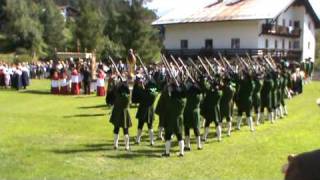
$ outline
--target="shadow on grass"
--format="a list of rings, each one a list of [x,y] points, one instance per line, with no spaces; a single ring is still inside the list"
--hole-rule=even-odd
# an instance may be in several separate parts
[[[47,91],[33,90],[25,90],[24,91],[20,91],[18,92],[28,94],[43,95],[51,95],[51,92]]]
[[[82,145],[83,147],[76,148],[70,149],[58,149],[50,150],[50,152],[52,152],[56,154],[68,154],[87,153],[91,153],[105,151],[110,151],[119,152],[119,154],[113,155],[104,155],[104,157],[118,159],[131,159],[143,157],[158,158],[160,158],[163,151],[163,149],[141,149],[135,150],[136,145],[135,147],[132,143],[131,146],[132,150],[128,152],[124,151],[124,145],[123,143],[119,143],[119,149],[114,151],[113,147],[113,143],[103,143],[99,144],[90,144]]]
[[[161,154],[163,153],[163,150],[156,150],[148,149],[140,150],[136,150],[132,149],[134,150],[129,151],[126,153],[114,155],[104,155],[104,157],[115,159],[132,159],[144,157],[153,158],[161,158]]]
[[[90,109],[103,108],[111,108],[104,104],[101,105],[92,106],[88,106],[78,107],[80,109]]]
[[[78,115],[74,115],[62,116],[65,118],[71,118],[78,117],[82,118],[89,117],[93,117],[106,116],[106,114],[76,114]]]

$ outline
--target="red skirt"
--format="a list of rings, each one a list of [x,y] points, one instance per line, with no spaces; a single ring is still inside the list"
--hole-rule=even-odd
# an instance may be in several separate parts
[[[60,89],[60,94],[65,95],[69,94],[68,93],[68,86],[62,86]]]
[[[71,87],[71,91],[72,95],[79,95],[80,93],[79,83],[72,83]]]
[[[59,94],[59,88],[57,87],[51,87],[51,93],[57,95]]]
[[[106,94],[106,92],[105,87],[102,87],[98,86],[97,89],[97,96],[105,96]]]

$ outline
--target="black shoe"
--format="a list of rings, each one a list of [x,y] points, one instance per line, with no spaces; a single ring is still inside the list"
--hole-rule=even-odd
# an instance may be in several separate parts
[[[170,157],[170,154],[163,153],[161,156],[164,157]]]
[[[201,150],[203,149],[203,147],[199,147],[196,149]]]
[[[184,154],[179,153],[178,157],[184,157]]]
[[[119,148],[115,146],[114,145],[113,149],[116,150]]]
[[[191,151],[191,148],[189,147],[184,147],[184,151]]]

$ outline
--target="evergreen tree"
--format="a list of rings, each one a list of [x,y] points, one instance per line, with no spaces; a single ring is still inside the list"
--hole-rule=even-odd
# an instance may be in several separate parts
[[[43,33],[43,37],[44,41],[48,46],[47,50],[51,56],[53,54],[56,48],[58,50],[64,49],[64,46],[66,42],[66,38],[64,34],[65,24],[64,18],[56,5],[53,1],[54,0],[43,0],[42,2],[42,6],[41,21],[42,24],[44,29]]]
[[[43,50],[46,46],[42,38],[42,27],[40,23],[38,14],[39,12],[39,7],[33,1],[29,0],[9,0],[6,5],[5,10],[7,21],[5,28],[6,34],[14,49],[20,48],[24,48],[31,51],[34,56],[37,53],[41,55],[44,54]]]
[[[128,14],[130,20],[128,24],[128,37],[124,44],[127,49],[132,48],[138,52],[147,62],[151,62],[159,59],[161,47],[160,49],[160,42],[158,36],[158,31],[150,25],[156,17],[154,13],[143,6],[144,0],[131,0],[131,5]]]
[[[86,49],[89,51],[97,50],[98,54],[102,51],[104,43],[104,39],[103,32],[104,22],[103,17],[100,11],[100,8],[96,8],[92,2],[90,1],[84,0],[80,0],[79,3],[80,15],[76,20],[76,35],[79,41],[80,41],[80,45],[82,50]]]

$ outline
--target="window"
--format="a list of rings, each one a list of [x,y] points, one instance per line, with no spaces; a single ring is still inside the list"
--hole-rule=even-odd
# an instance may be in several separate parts
[[[181,40],[181,49],[188,49],[188,40]]]
[[[268,49],[269,47],[269,40],[267,39],[265,39],[265,48]]]
[[[311,28],[311,22],[309,20],[308,27],[310,30]]]
[[[294,49],[300,49],[300,41],[294,41],[293,46]]]
[[[292,47],[292,44],[290,40],[289,42],[289,49],[293,48]]]
[[[286,21],[287,20],[283,19],[282,24],[282,26],[286,26]]]
[[[292,24],[292,20],[289,21],[289,25],[291,28]]]
[[[283,39],[282,42],[282,49],[285,49],[285,39]]]
[[[300,28],[300,21],[294,21],[294,28]]]
[[[308,49],[311,49],[311,42],[308,42]]]
[[[238,38],[235,38],[231,39],[231,48],[234,49],[239,49],[240,47],[240,39]]]
[[[275,40],[275,47],[274,45],[275,49],[278,49],[278,40]]]
[[[213,47],[213,40],[211,39],[206,39],[205,42],[205,48],[208,49],[212,49]]]

